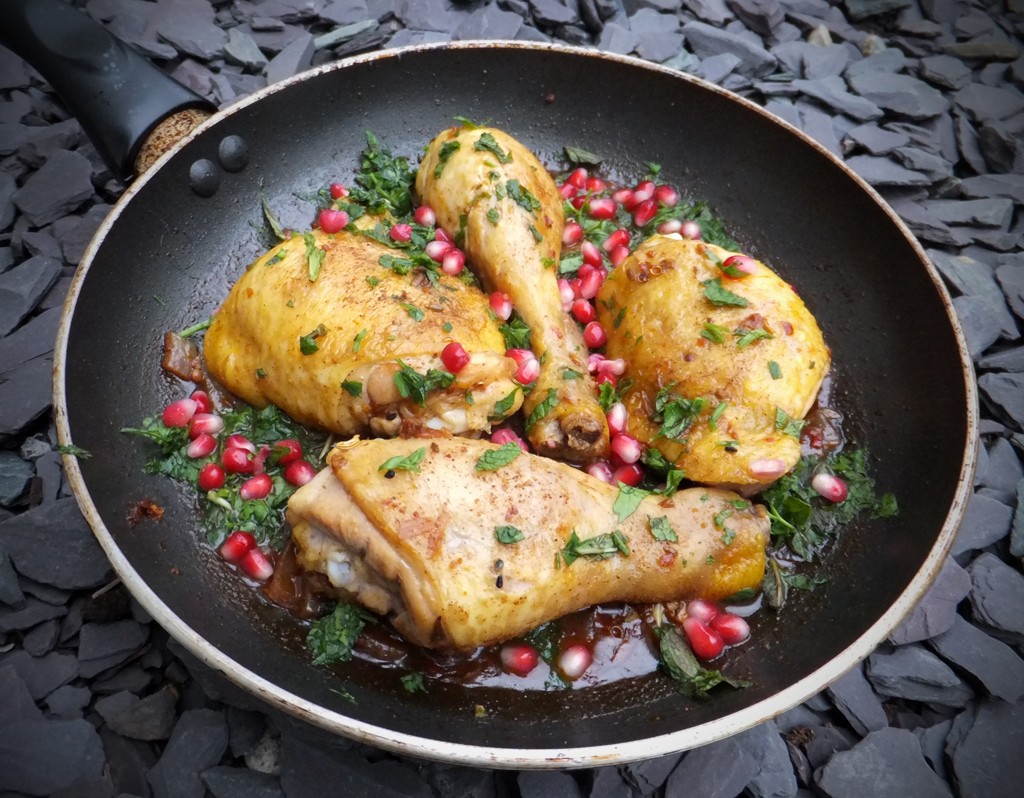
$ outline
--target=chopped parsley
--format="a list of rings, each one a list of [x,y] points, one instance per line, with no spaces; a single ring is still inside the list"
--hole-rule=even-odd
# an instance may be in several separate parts
[[[655,400],[655,412],[652,416],[652,420],[661,425],[657,437],[662,437],[682,443],[684,435],[706,406],[707,400],[700,397],[690,399],[678,395],[671,389],[675,386],[667,386],[659,391]]]
[[[332,613],[312,622],[307,638],[307,644],[314,656],[313,664],[323,665],[346,661],[351,658],[353,649],[366,624],[375,620],[373,616],[357,605],[345,603],[337,605]]]
[[[522,453],[522,449],[514,442],[508,442],[495,449],[489,449],[476,460],[475,471],[495,471],[511,463]]]
[[[511,392],[495,403],[492,413],[487,417],[491,421],[502,421],[508,416],[515,402],[516,396],[519,389],[515,387]]]
[[[496,540],[502,544],[511,545],[526,539],[524,533],[516,527],[511,525],[495,526],[494,532]]]
[[[546,397],[538,403],[531,412],[526,420],[525,429],[527,433],[539,422],[551,412],[558,403],[558,398],[556,388],[549,388]]]
[[[737,337],[737,348],[743,349],[755,342],[762,339],[770,339],[775,337],[765,329],[760,328],[750,329],[738,328],[733,331],[733,335]]]
[[[75,457],[83,460],[92,458],[91,452],[85,449],[72,444],[60,445],[57,448],[58,453]]]
[[[514,312],[509,320],[500,324],[499,329],[504,339],[506,349],[511,349],[515,348],[524,349],[531,349],[531,331],[529,327],[518,313]]]
[[[412,693],[420,692],[424,693],[428,692],[425,674],[421,672],[417,671],[406,674],[401,677],[401,681],[404,688],[407,692]]]
[[[507,196],[528,212],[533,213],[541,209],[541,203],[529,190],[521,186],[517,179],[511,179],[505,182],[505,189]]]
[[[563,371],[562,378],[566,380],[575,380],[583,378],[583,373],[577,370],[572,368],[566,367]]]
[[[497,225],[500,220],[501,216],[500,212],[495,208],[490,208],[486,213],[486,217],[492,225]]]
[[[366,336],[368,332],[364,327],[354,338],[352,347],[353,353],[358,353]]]
[[[424,314],[423,310],[413,304],[402,301],[399,301],[399,304],[414,321],[419,322],[424,318]]]
[[[727,402],[719,402],[715,407],[708,419],[708,425],[713,430],[717,430],[717,425],[727,406]]]
[[[599,156],[587,150],[581,148],[569,146],[565,146],[564,151],[566,158],[570,164],[578,166],[580,165],[589,166],[599,166],[603,159]]]
[[[376,137],[370,132],[366,132],[367,145],[361,155],[360,168],[355,177],[355,185],[350,188],[350,199],[366,207],[371,213],[380,214],[389,213],[398,218],[411,213],[413,205],[412,190],[416,176],[405,157],[397,157],[380,145]]]
[[[366,281],[370,287],[377,287],[380,283],[380,279],[375,276],[367,276]]]
[[[307,232],[302,235],[306,248],[306,255],[308,266],[307,272],[309,281],[314,282],[318,279],[326,252],[316,244],[316,241],[311,232]]]
[[[675,531],[665,516],[658,517],[648,516],[649,526],[651,533],[655,540],[663,542],[678,542],[678,537]]]
[[[734,293],[723,286],[721,278],[716,278],[702,281],[703,290],[703,294],[713,305],[720,306],[746,307],[750,304],[746,298]]]
[[[743,688],[751,686],[751,682],[744,680],[738,680],[725,676],[719,670],[709,670],[702,667],[684,638],[672,624],[662,624],[655,629],[659,642],[659,653],[662,666],[673,679],[681,692],[691,698],[702,699],[707,698],[708,691],[720,684],[724,683],[736,688]]]
[[[631,553],[627,537],[619,530],[602,534],[583,540],[579,538],[577,533],[574,529],[569,540],[561,552],[562,559],[566,566],[570,565],[577,559],[581,557],[594,560],[607,559],[618,554],[628,557]]]
[[[378,471],[386,472],[402,470],[415,473],[419,473],[421,464],[424,458],[426,451],[426,447],[420,447],[406,456],[397,455],[387,460],[378,467]]]
[[[775,429],[790,437],[799,438],[802,430],[806,423],[805,421],[791,417],[786,411],[776,406],[775,421]]]
[[[642,488],[630,486],[620,482],[618,485],[618,493],[614,502],[612,509],[620,523],[624,521],[636,511],[643,499],[650,495],[650,491]]]
[[[777,361],[772,360],[768,362],[769,374],[773,380],[778,380],[782,378],[782,369]]]
[[[417,372],[400,359],[398,359],[399,370],[394,376],[394,382],[401,396],[406,399],[412,398],[414,402],[425,407],[428,393],[432,391],[448,388],[455,380],[455,375],[450,372],[431,368],[424,375]]]
[[[606,414],[611,408],[615,404],[622,401],[626,393],[631,389],[633,382],[629,377],[620,381],[617,386],[613,386],[610,382],[604,382],[600,384],[599,389],[598,402]]]
[[[543,236],[536,227],[536,226],[530,223],[529,229],[536,242],[539,243],[543,240]]]
[[[319,350],[317,339],[322,337],[326,334],[327,330],[324,324],[320,324],[312,331],[306,335],[299,338],[299,346],[300,350],[303,355],[311,355],[315,353]]]
[[[461,143],[457,140],[453,140],[443,144],[439,150],[438,155],[438,162],[434,170],[434,178],[436,179],[440,177],[446,164],[452,155],[461,148]]]
[[[363,383],[355,380],[349,380],[347,379],[341,383],[341,387],[350,395],[354,397],[361,396]]]
[[[478,151],[488,151],[494,154],[501,164],[507,164],[513,161],[512,155],[503,151],[492,134],[488,132],[483,132],[474,144],[474,149]]]

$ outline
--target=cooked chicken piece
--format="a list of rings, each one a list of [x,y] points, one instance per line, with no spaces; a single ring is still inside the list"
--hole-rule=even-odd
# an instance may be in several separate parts
[[[439,273],[436,286],[416,271],[403,275],[381,265],[381,256],[400,257],[404,254],[361,234],[312,232],[311,237],[293,236],[258,259],[235,284],[206,334],[203,352],[211,375],[235,395],[258,408],[272,402],[298,422],[347,436],[368,432],[385,436],[422,434],[424,428],[468,435],[489,430],[491,422],[514,413],[522,402],[522,391],[513,381],[516,363],[504,355],[504,340],[489,312],[487,297],[480,290]],[[438,354],[449,341],[461,342],[471,360],[455,377],[445,371]],[[314,248],[323,252],[319,273],[312,280],[310,255]]]
[[[564,223],[561,198],[550,175],[530,150],[498,129],[454,127],[443,132],[431,142],[417,172],[416,188],[423,201],[435,211],[439,224],[454,234],[458,230],[469,261],[489,290],[507,292],[515,308],[530,329],[532,347],[541,363],[541,374],[524,402],[524,412],[537,423],[528,424],[527,434],[536,452],[575,463],[588,463],[607,455],[608,433],[605,417],[595,398],[595,387],[587,368],[588,353],[577,324],[562,310],[556,275]],[[566,372],[582,377],[566,380]]]
[[[792,288],[761,262],[744,258],[749,275],[725,260],[736,254],[712,245],[675,236],[654,236],[637,248],[606,280],[596,299],[598,317],[608,332],[607,355],[627,360],[627,376],[635,382],[624,400],[629,412],[629,432],[643,442],[655,447],[693,481],[753,492],[771,483],[798,463],[801,420],[810,409],[830,365],[830,354],[816,321]]]
[[[630,495],[564,463],[523,453],[494,470],[480,469],[481,459],[508,450],[483,441],[443,437],[432,441],[368,440],[338,445],[328,456],[330,466],[292,496],[287,510],[302,567],[325,574],[338,591],[388,619],[404,637],[421,646],[464,650],[512,638],[550,620],[597,603],[624,601],[647,603],[702,597],[719,600],[746,588],[758,588],[763,580],[769,523],[765,510],[729,492],[708,488],[682,490],[669,499],[653,494],[636,496],[637,503],[627,506]],[[404,458],[415,461],[407,471],[395,462]]]

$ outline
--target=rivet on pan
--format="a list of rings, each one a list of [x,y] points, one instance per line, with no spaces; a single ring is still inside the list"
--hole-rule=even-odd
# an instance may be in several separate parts
[[[238,135],[229,135],[221,140],[218,147],[218,157],[223,168],[228,172],[238,172],[245,168],[248,162],[248,145],[244,138]]]
[[[210,197],[217,191],[220,181],[220,171],[215,163],[208,159],[198,159],[189,167],[189,180],[190,186],[195,193],[201,197]]]

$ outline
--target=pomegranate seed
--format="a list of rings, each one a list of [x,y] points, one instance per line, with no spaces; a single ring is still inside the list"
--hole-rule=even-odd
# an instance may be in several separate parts
[[[272,453],[271,446],[263,445],[252,459],[252,473],[258,475],[263,474],[265,470],[265,463]],[[288,458],[288,453],[284,453],[287,460]]]
[[[325,233],[332,234],[339,232],[349,224],[349,216],[347,212],[328,208],[329,209],[322,209],[319,213],[318,222],[320,227]]]
[[[453,341],[446,345],[441,352],[440,357],[445,369],[454,374],[458,373],[469,363],[470,359],[469,355],[461,344]]]
[[[190,398],[176,400],[170,404],[163,410],[162,417],[162,422],[166,427],[179,428],[187,427],[192,418],[196,413],[198,405],[196,401]]]
[[[571,221],[564,226],[562,241],[564,246],[571,246],[580,242],[583,236],[583,228],[576,221]]]
[[[427,243],[424,248],[425,253],[433,260],[440,263],[446,255],[454,246],[451,242],[438,239],[436,239]]]
[[[416,208],[413,215],[413,218],[416,224],[427,227],[433,227],[436,223],[436,215],[432,208],[425,205],[421,205]]]
[[[217,442],[215,437],[210,434],[203,433],[195,437],[189,444],[186,451],[189,458],[198,459],[206,457],[213,453],[217,447]]]
[[[509,428],[501,428],[493,432],[490,439],[492,443],[499,445],[503,445],[507,443],[516,443],[524,452],[528,452],[528,447],[525,441],[513,430]]]
[[[588,299],[576,299],[572,304],[571,312],[575,319],[582,324],[587,324],[593,321],[596,315],[594,307]]]
[[[222,454],[221,459],[224,470],[229,473],[235,473],[246,474],[253,473],[254,467],[252,460],[250,459],[251,453],[244,449],[233,447],[226,447]]]
[[[662,184],[656,187],[654,194],[654,199],[663,206],[669,207],[673,207],[678,204],[680,197],[679,193],[674,187]]]
[[[639,183],[634,189],[634,195],[636,198],[638,204],[646,201],[652,198],[656,189],[655,184],[651,180],[646,180]]]
[[[786,472],[787,468],[785,461],[775,458],[762,458],[751,462],[748,466],[748,471],[751,476],[760,480],[773,480],[779,478]]]
[[[225,443],[225,447],[243,449],[254,454],[256,453],[256,446],[246,437],[238,433],[233,433],[226,438]]]
[[[719,615],[719,609],[714,603],[701,599],[694,599],[687,603],[686,612],[688,617],[694,617],[706,623],[710,623],[713,619]]]
[[[236,563],[240,561],[248,552],[256,547],[256,542],[254,536],[249,532],[242,530],[236,530],[229,534],[219,548],[219,553],[224,560],[229,562]]]
[[[340,182],[332,182],[329,188],[331,199],[339,199],[348,196],[349,193],[347,188]]]
[[[623,464],[631,464],[639,461],[642,453],[642,445],[634,438],[626,434],[619,434],[612,437],[610,443],[610,449],[613,455],[617,457]]]
[[[270,495],[273,488],[273,482],[270,476],[266,474],[259,474],[243,482],[239,490],[239,494],[243,500],[247,501],[263,499]]]
[[[733,613],[724,612],[714,617],[710,622],[711,628],[719,634],[725,644],[731,646],[742,643],[750,637],[750,630],[749,623],[742,617]]]
[[[274,444],[271,452],[272,458],[272,462],[281,465],[286,465],[301,458],[303,453],[301,443],[295,439],[282,439]]]
[[[396,223],[390,228],[389,235],[392,240],[398,242],[407,242],[411,240],[412,234],[412,226],[406,223]]]
[[[444,229],[439,227],[435,231],[434,240],[446,242],[450,244],[454,244],[454,240],[452,236]]]
[[[527,385],[537,380],[540,375],[541,367],[539,361],[534,357],[523,362],[517,369],[513,377],[515,381],[522,385]]]
[[[207,392],[200,389],[196,389],[190,394],[190,398],[197,403],[197,413],[204,413],[208,414],[213,412],[214,408],[212,400]]]
[[[724,648],[724,642],[721,636],[704,622],[694,617],[687,617],[683,622],[683,629],[694,653],[698,657],[705,660],[711,660],[719,656]]]
[[[602,363],[607,360],[604,355],[597,353],[591,353],[588,357],[588,371],[592,374],[599,372]]]
[[[621,358],[611,359],[603,358],[597,364],[597,368],[598,372],[603,372],[620,376],[624,374],[626,366],[625,360]]]
[[[632,487],[639,485],[643,477],[643,470],[638,463],[620,465],[613,473],[613,485],[620,482]]]
[[[285,468],[283,474],[284,478],[289,484],[300,487],[311,481],[316,475],[316,468],[306,460],[300,459],[290,462]]]
[[[588,240],[583,242],[581,246],[581,252],[584,263],[593,267],[600,267],[602,264],[602,256],[598,247],[592,242]]]
[[[490,296],[489,300],[490,308],[499,319],[506,321],[510,318],[513,308],[510,298],[505,292],[499,291],[495,291]]]
[[[593,657],[591,650],[583,644],[574,644],[565,648],[560,654],[558,660],[558,668],[565,677],[571,681],[578,679],[592,665]]]
[[[607,415],[607,421],[610,433],[613,437],[623,435],[626,431],[627,427],[628,415],[625,405],[621,402],[615,402],[609,409]]]
[[[616,191],[611,195],[613,200],[622,205],[627,211],[631,211],[636,204],[633,191],[627,188],[623,188]]]
[[[595,383],[599,386],[604,383],[610,384],[613,388],[617,386],[618,378],[615,374],[599,370],[595,378]]]
[[[564,311],[569,311],[572,303],[575,298],[575,294],[572,286],[568,280],[564,278],[559,278],[558,283],[559,291]]]
[[[593,299],[597,294],[606,277],[606,273],[604,269],[600,267],[593,267],[585,264],[579,269],[580,289],[580,297],[584,299]]]
[[[225,471],[221,466],[215,463],[207,463],[200,471],[198,475],[197,482],[200,489],[204,491],[215,490],[223,486],[226,478]]]
[[[273,565],[260,548],[254,547],[244,554],[240,564],[243,571],[251,577],[259,581],[267,581],[272,575],[274,570]]]
[[[609,197],[607,198],[601,198],[590,200],[588,214],[592,218],[600,220],[608,220],[614,218],[617,209],[617,205],[613,199]]]
[[[585,189],[588,193],[594,194],[599,193],[605,190],[606,186],[605,182],[601,179],[596,177],[591,177],[586,180]]]
[[[607,236],[601,244],[601,248],[606,252],[610,252],[618,246],[624,245],[628,245],[630,239],[629,232],[623,228],[618,228]]]
[[[569,184],[578,189],[582,189],[585,188],[588,175],[587,169],[579,167],[570,174],[566,181]]]
[[[638,204],[633,212],[633,222],[635,226],[643,228],[653,220],[657,212],[657,203],[652,199],[648,199]]]
[[[451,276],[456,276],[463,271],[465,264],[465,256],[464,252],[457,248],[451,247],[444,255],[441,261],[441,270],[445,273]]]
[[[511,348],[505,351],[505,356],[514,360],[519,366],[531,359],[536,359],[536,357],[532,350],[524,348]]]
[[[189,437],[194,439],[203,434],[216,435],[224,429],[224,421],[219,415],[201,412],[194,415],[189,424]]]
[[[500,656],[503,667],[508,671],[518,676],[525,677],[536,667],[539,661],[539,655],[536,649],[525,643],[507,643],[501,647]]]
[[[577,195],[570,199],[570,203],[574,209],[579,210],[582,208],[586,201],[586,197],[583,195]]]
[[[609,258],[613,266],[617,267],[630,255],[630,251],[628,247],[623,245],[615,248],[610,254]]]
[[[576,299],[581,298],[580,292],[581,280],[577,277],[578,278],[573,278],[568,281],[570,287],[573,292],[573,298]]]
[[[758,270],[757,264],[755,260],[747,256],[741,255],[734,255],[725,259],[722,266],[726,269],[731,269],[741,272],[740,277],[756,274]],[[727,273],[727,277],[732,276]]]
[[[607,342],[607,335],[602,325],[598,321],[593,321],[586,325],[583,334],[583,338],[588,347],[593,348],[600,348]]]
[[[609,484],[614,484],[614,478],[612,470],[609,464],[604,461],[598,461],[588,466],[586,470],[589,475]]]
[[[702,232],[699,224],[689,220],[682,223],[679,232],[683,238],[693,240],[700,240],[702,237]]]
[[[658,225],[657,232],[664,235],[676,234],[680,233],[683,223],[680,219],[669,219]]]
[[[578,189],[569,183],[567,182],[560,185],[558,189],[560,196],[565,200],[571,200],[576,196]]]
[[[848,496],[848,488],[844,480],[832,474],[824,472],[820,472],[813,477],[811,483],[812,488],[821,496],[831,502],[836,503],[842,502]]]

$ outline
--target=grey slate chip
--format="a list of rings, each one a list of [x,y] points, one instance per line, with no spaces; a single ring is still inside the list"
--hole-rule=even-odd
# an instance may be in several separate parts
[[[973,240],[968,236],[956,232],[946,225],[916,202],[889,200],[892,206],[911,230],[918,238],[927,243],[962,247],[968,245]]]
[[[913,119],[925,119],[939,115],[948,109],[949,103],[941,93],[924,82],[910,76],[877,71],[865,72],[855,71],[852,66],[847,72],[847,81],[854,92],[883,109],[899,115]]]
[[[881,700],[865,677],[862,665],[858,664],[828,687],[827,691],[838,709],[858,734],[862,736],[887,726],[888,722]]]
[[[530,771],[519,771],[516,781],[521,798],[545,798],[556,795],[566,798],[584,798],[584,794],[580,786],[568,771]]]
[[[978,556],[967,568],[972,580],[970,600],[974,618],[995,629],[1017,636],[1024,635],[1024,614],[1019,610],[1024,604],[1024,575],[995,556],[986,552]]]
[[[893,151],[893,156],[897,161],[908,169],[922,173],[933,183],[937,183],[953,177],[953,164],[941,156],[916,146],[904,146]]]
[[[666,795],[698,795],[704,798],[733,798],[741,793],[745,787],[758,774],[758,764],[735,738],[726,738],[689,751],[683,757],[680,763],[669,776],[666,785]]]
[[[200,774],[203,783],[214,798],[285,798],[279,779],[274,776],[255,772],[243,767],[218,766],[205,770]]]
[[[17,606],[24,602],[25,597],[19,584],[18,577],[6,552],[0,549],[0,604],[11,606]],[[0,516],[0,521],[4,520]]]
[[[660,789],[666,782],[669,776],[682,758],[682,754],[671,754],[656,758],[625,764],[621,769],[626,781],[640,794],[647,795]]]
[[[1020,142],[1021,131],[1009,128],[1006,124],[998,122],[983,123],[978,129],[979,144],[982,154],[992,172],[1003,173],[1018,171],[1018,167],[1024,162],[1024,145]]]
[[[224,52],[227,59],[243,67],[253,71],[259,71],[268,63],[268,59],[253,39],[251,35],[242,29],[236,27],[228,30],[227,41],[224,46]]]
[[[802,59],[803,77],[812,80],[832,76],[841,75],[850,64],[856,50],[845,43],[840,44],[818,45],[806,44],[802,51]]]
[[[53,691],[45,700],[47,708],[52,715],[60,719],[73,719],[81,717],[83,711],[91,701],[92,693],[88,687],[67,684]]]
[[[1024,476],[1024,468],[1016,451],[1008,439],[1004,438],[998,438],[988,447],[989,467],[983,483],[983,487],[986,493],[1007,504],[1013,504],[1016,499],[1017,484]]]
[[[683,26],[682,31],[694,53],[700,58],[704,58],[730,51],[741,59],[740,65],[736,68],[736,72],[747,77],[762,77],[772,72],[777,64],[776,58],[761,46],[753,43],[743,36],[700,22],[689,22]]]
[[[957,616],[957,606],[971,591],[971,582],[969,574],[951,557],[947,557],[931,586],[912,611],[890,635],[888,640],[896,646],[924,640],[947,631],[953,624]]]
[[[13,507],[17,501],[23,497],[27,490],[29,484],[35,473],[34,467],[13,452],[0,450],[0,507]],[[0,374],[3,374],[2,360],[0,360]],[[4,341],[0,339],[0,347]]]
[[[128,738],[152,741],[167,739],[171,734],[177,719],[176,712],[177,697],[173,688],[168,685],[147,696],[141,698],[129,692],[124,691],[99,699],[95,705],[96,711],[103,717],[110,729],[116,733]]]
[[[958,616],[953,626],[946,632],[930,640],[929,644],[943,659],[961,668],[977,678],[990,695],[1011,703],[1017,702],[1024,693],[1024,660],[1012,649],[1004,643],[988,635],[962,618]]]
[[[728,0],[728,4],[741,22],[749,29],[763,37],[768,37],[781,26],[785,19],[785,15],[779,0]]]
[[[7,666],[13,667],[24,682],[32,698],[37,701],[45,698],[56,689],[68,683],[79,675],[77,659],[73,655],[56,652],[52,652],[42,657],[34,657],[23,650],[16,650],[6,655],[0,655],[0,668]]]
[[[1006,119],[1024,109],[1024,94],[1010,87],[990,87],[980,83],[972,82],[955,93],[952,98],[957,105],[967,111],[973,119],[981,121]]]
[[[78,653],[83,676],[89,678],[124,661],[144,645],[148,637],[148,627],[129,619],[105,623],[85,623],[79,633],[79,648]]]
[[[6,172],[0,171],[0,231],[7,229],[15,219],[16,209],[13,198],[18,189],[16,180]],[[4,270],[0,268],[0,273]]]
[[[28,598],[20,607],[10,608],[0,606],[0,632],[4,632],[29,629],[34,626],[48,620],[65,616],[67,612],[66,607],[50,605],[35,598]]]
[[[884,155],[891,152],[897,148],[909,144],[910,138],[904,133],[897,133],[883,129],[874,124],[868,123],[856,127],[847,132],[846,137],[868,151],[872,155]]]
[[[794,88],[830,108],[846,115],[858,121],[864,122],[880,118],[884,112],[875,104],[848,91],[846,84],[840,76],[830,76],[814,80],[797,80],[792,82]]]
[[[956,556],[969,551],[982,549],[1008,536],[1013,511],[1011,507],[992,497],[976,492],[969,501],[962,524],[951,548],[951,554]]]
[[[32,174],[14,195],[14,202],[31,225],[41,227],[76,209],[92,196],[94,192],[91,180],[92,166],[89,160],[78,152],[61,150],[54,153],[41,168]]]
[[[62,272],[60,261],[40,256],[35,256],[24,261],[20,264],[0,275],[0,336],[5,336],[16,328],[33,310]]]
[[[926,763],[917,740],[912,732],[893,728],[886,728],[873,732],[848,751],[836,754],[816,777],[817,786],[830,798],[862,798],[866,796],[899,796],[903,798],[953,798],[953,793]]]
[[[303,32],[298,36],[269,62],[264,71],[268,84],[272,84],[290,77],[310,67],[315,49],[314,40],[312,34]]]
[[[961,707],[974,697],[974,691],[934,654],[917,644],[909,644],[888,652],[881,648],[869,657],[866,672],[868,677],[878,694],[950,707]]]
[[[849,750],[857,741],[856,736],[839,726],[823,726],[819,725],[808,727],[812,737],[804,746],[805,755],[812,770],[818,770],[834,757],[836,753]]]
[[[407,28],[415,30],[445,32],[452,30],[455,26],[453,16],[442,0],[399,0],[395,4],[394,14]]]
[[[1024,748],[1024,705],[989,700],[981,702],[973,722],[967,730],[961,732],[960,739],[953,741],[949,753],[960,794],[963,798],[1016,798],[1024,781],[1024,757],[1020,756]]]
[[[527,0],[534,20],[538,25],[550,27],[577,22],[578,17],[575,8],[571,8],[557,0]]]
[[[721,25],[735,17],[727,5],[725,0],[682,0],[682,7],[693,14],[700,20],[715,25]]]
[[[859,21],[905,8],[911,5],[911,0],[843,0],[843,4],[850,18],[855,21]]]
[[[201,772],[218,764],[227,749],[228,735],[226,720],[221,712],[207,709],[195,709],[184,712],[175,724],[173,732],[157,763],[150,769],[147,778],[153,792],[153,798],[204,798],[205,788],[200,777]]]
[[[1024,375],[1011,373],[990,373],[981,375],[977,380],[982,393],[996,409],[1015,421],[1019,429],[1024,427]]]
[[[0,445],[15,435],[19,435],[32,423],[45,414],[51,407],[52,396],[50,383],[52,379],[52,361],[48,358],[37,358],[15,368],[0,384]],[[14,523],[20,515],[6,521],[0,521],[0,531],[5,523]]]
[[[41,720],[43,716],[29,692],[28,688],[16,669],[12,666],[0,663],[0,728],[22,720]]]
[[[612,22],[604,25],[596,45],[603,51],[623,55],[631,53],[639,42],[639,37],[627,28]]]
[[[923,202],[923,206],[933,213],[944,223],[952,225],[960,224],[1007,229],[1013,214],[1013,201],[1003,198],[990,198],[988,199],[964,200],[934,199]]]
[[[774,719],[770,719],[736,736],[736,740],[744,751],[753,759],[757,766],[756,775],[748,782],[746,790],[754,798],[782,798],[796,794],[797,782],[787,748]]]
[[[971,81],[972,70],[959,59],[948,55],[939,54],[920,59],[918,66],[918,74],[924,79],[944,88],[955,90],[961,88]]]
[[[94,727],[84,720],[22,720],[0,729],[0,760],[6,764],[0,770],[0,791],[7,790],[42,796],[51,795],[83,779],[98,778],[102,772],[104,757],[102,745]]]

